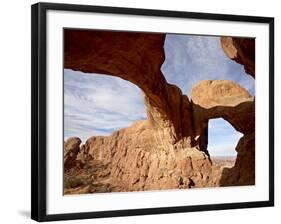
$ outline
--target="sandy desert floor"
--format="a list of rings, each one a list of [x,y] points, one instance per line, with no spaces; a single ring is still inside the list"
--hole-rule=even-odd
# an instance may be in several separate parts
[[[220,156],[216,156],[211,158],[213,163],[216,165],[217,165],[223,168],[229,168],[233,167],[235,163],[236,157],[232,157]]]

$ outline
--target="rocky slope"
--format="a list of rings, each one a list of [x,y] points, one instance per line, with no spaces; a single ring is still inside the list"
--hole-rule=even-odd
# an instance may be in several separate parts
[[[164,34],[156,34],[70,30],[65,30],[64,67],[90,73],[100,73],[120,77],[135,84],[144,92],[145,104],[147,110],[148,120],[136,122],[129,127],[120,130],[107,137],[97,136],[89,138],[85,144],[80,146],[81,141],[76,138],[68,139],[65,143],[65,194],[117,191],[132,191],[162,189],[204,187],[232,185],[254,184],[254,119],[254,100],[245,89],[230,81],[202,81],[192,89],[192,101],[176,86],[167,83],[160,69],[165,57],[163,46],[165,38]],[[223,117],[232,124],[236,130],[244,134],[237,147],[238,156],[234,167],[223,169],[213,164],[209,157],[207,149],[208,139],[208,119]],[[79,151],[76,145],[80,145]]]

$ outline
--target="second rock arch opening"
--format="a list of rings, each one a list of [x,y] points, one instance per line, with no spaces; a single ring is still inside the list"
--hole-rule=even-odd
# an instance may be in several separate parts
[[[243,134],[239,132],[227,121],[222,118],[218,118],[216,119],[210,119],[208,123],[208,147],[207,149],[211,158],[212,162],[220,166],[225,167],[233,167],[235,163],[237,155],[237,151],[235,149],[237,145],[239,140],[243,135]]]

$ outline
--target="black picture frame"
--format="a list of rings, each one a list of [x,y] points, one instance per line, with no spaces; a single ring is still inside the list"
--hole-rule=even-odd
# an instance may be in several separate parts
[[[201,13],[174,11],[170,11],[143,9],[111,7],[67,4],[44,3],[32,4],[32,16],[31,21],[32,29],[31,33],[32,38],[31,55],[32,63],[31,67],[32,83],[31,96],[32,94],[31,117],[32,136],[31,145],[32,149],[31,162],[31,172],[32,176],[31,185],[31,218],[38,221],[70,220],[79,219],[109,217],[156,214],[200,211],[229,209],[248,208],[274,206],[274,18],[266,17],[262,17]],[[57,10],[81,12],[96,13],[94,12],[116,14],[164,17],[185,18],[224,21],[245,22],[249,22],[269,24],[269,122],[269,193],[269,200],[263,201],[236,203],[214,204],[190,206],[165,207],[153,208],[106,211],[78,213],[61,214],[47,215],[46,210],[46,138],[47,119],[46,90],[46,15],[48,10]]]

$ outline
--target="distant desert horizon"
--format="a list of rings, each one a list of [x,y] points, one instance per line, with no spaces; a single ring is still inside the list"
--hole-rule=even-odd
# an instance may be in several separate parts
[[[234,156],[211,156],[210,158],[212,162],[216,165],[220,166],[221,167],[230,168],[234,166],[235,164],[236,158],[238,157]]]

